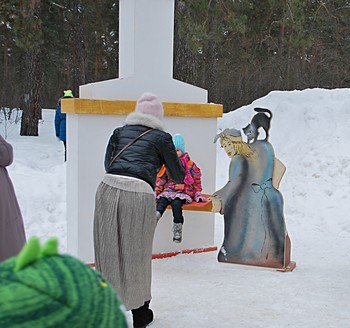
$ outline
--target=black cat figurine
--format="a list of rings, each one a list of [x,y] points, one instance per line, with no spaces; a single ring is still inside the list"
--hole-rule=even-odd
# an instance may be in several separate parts
[[[265,140],[268,140],[269,134],[270,124],[272,116],[272,112],[268,109],[262,108],[254,108],[254,110],[259,113],[255,115],[254,116],[251,121],[252,122],[242,129],[248,140],[248,143],[256,141],[258,137],[259,133],[259,129],[261,126],[264,130],[266,135]],[[263,113],[267,113],[270,115],[268,116]]]

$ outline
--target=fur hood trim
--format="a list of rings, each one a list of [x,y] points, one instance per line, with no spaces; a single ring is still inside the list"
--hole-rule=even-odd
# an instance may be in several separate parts
[[[141,125],[156,129],[163,131],[165,130],[165,128],[164,124],[161,120],[154,116],[153,115],[145,114],[137,112],[132,112],[127,116],[125,121],[125,125]]]

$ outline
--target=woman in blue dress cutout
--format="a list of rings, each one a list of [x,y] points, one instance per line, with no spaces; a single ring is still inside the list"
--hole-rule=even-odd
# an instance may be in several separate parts
[[[283,213],[283,199],[281,193],[273,186],[272,177],[273,179],[275,157],[272,145],[266,140],[258,140],[249,144],[243,141],[239,130],[233,129],[226,129],[215,137],[214,143],[220,138],[221,146],[231,159],[229,170],[229,180],[223,188],[215,192],[212,197],[213,202],[220,202],[221,207],[220,213],[224,215],[224,240],[218,256],[218,261],[277,268],[285,267],[285,247],[287,235]]]

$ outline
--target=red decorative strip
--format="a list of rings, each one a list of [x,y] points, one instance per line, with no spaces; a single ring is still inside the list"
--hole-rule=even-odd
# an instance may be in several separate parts
[[[216,245],[211,247],[204,248],[200,248],[185,250],[172,252],[166,253],[154,254],[152,255],[152,259],[159,259],[171,257],[181,254],[193,254],[207,252],[214,251],[218,250],[217,249]]]
[[[160,259],[172,257],[176,256],[180,254],[193,254],[207,252],[214,251],[218,250],[217,249],[216,245],[211,247],[204,248],[200,248],[185,250],[172,252],[166,253],[153,254],[152,257],[152,259]],[[89,263],[88,265],[93,268],[95,267],[95,263]]]

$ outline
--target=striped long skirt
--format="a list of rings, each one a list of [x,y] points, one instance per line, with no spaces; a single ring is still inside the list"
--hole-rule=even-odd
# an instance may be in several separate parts
[[[94,247],[96,268],[115,289],[127,310],[135,309],[143,305],[145,301],[151,300],[151,284],[152,274],[151,270],[153,238],[156,226],[156,209],[154,193],[151,187],[144,181],[137,179],[114,175],[106,174],[96,191],[94,222]]]

